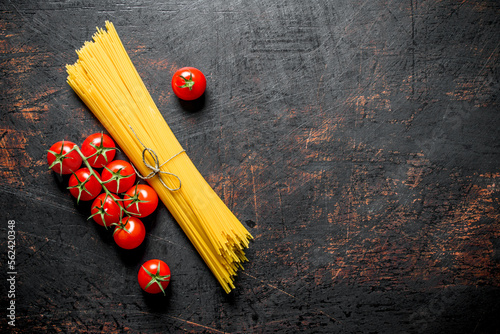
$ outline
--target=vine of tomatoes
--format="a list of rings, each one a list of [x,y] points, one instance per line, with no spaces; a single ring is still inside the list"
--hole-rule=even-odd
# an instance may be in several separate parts
[[[136,183],[136,174],[134,168],[129,162],[122,160],[113,160],[118,149],[111,137],[103,133],[96,133],[87,137],[83,143],[81,148],[73,142],[63,140],[53,144],[47,152],[47,161],[50,169],[61,175],[71,174],[68,183],[68,188],[72,196],[78,201],[92,201],[90,217],[98,224],[107,228],[114,227],[113,238],[118,246],[124,249],[134,249],[141,245],[145,238],[146,232],[144,224],[139,218],[143,218],[153,213],[158,205],[158,197],[154,189],[148,185]],[[170,280],[170,270],[164,262],[159,260],[149,260],[139,270],[139,283],[147,293],[156,293],[163,292]],[[155,261],[154,271],[149,265],[150,261]],[[143,282],[149,283],[148,289],[144,289]],[[100,174],[95,168],[103,168]],[[145,265],[152,271],[144,271]]]

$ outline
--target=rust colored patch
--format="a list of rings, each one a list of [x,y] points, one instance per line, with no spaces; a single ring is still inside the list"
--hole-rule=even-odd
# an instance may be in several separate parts
[[[45,162],[39,159],[34,159],[27,154],[26,151],[27,137],[39,136],[41,132],[34,133],[27,131],[19,131],[6,128],[0,130],[0,148],[2,152],[0,155],[0,175],[4,181],[9,184],[15,184],[18,186],[23,186],[24,182],[22,176],[23,169],[41,165]]]

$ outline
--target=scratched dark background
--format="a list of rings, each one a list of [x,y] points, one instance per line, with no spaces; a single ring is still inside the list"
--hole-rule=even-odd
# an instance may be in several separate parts
[[[1,281],[0,330],[19,332],[73,332],[148,333],[152,332],[261,333],[279,332],[350,333],[498,333],[500,329],[500,124],[499,111],[500,3],[496,1],[377,1],[127,1],[23,1],[2,1],[0,28],[0,127]],[[88,220],[88,206],[76,204],[62,182],[47,169],[44,151],[61,138],[81,143],[87,135],[104,129],[66,84],[65,65],[77,61],[75,51],[107,20],[114,22],[129,54],[170,126],[203,175],[256,238],[247,253],[250,261],[237,279],[237,290],[227,296],[163,205],[147,223],[148,232],[145,244],[135,252],[117,249],[110,235]],[[209,83],[203,102],[182,105],[171,91],[170,80],[176,68],[189,65],[203,70]],[[167,298],[146,296],[137,285],[136,274],[142,262],[157,257],[169,263],[173,275]],[[16,220],[16,328],[7,325],[7,219]]]

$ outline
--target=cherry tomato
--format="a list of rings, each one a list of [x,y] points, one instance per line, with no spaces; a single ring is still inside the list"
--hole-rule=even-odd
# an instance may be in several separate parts
[[[96,133],[87,137],[83,143],[81,149],[82,153],[87,157],[90,165],[95,168],[101,168],[114,159],[116,152],[116,147],[114,142],[110,136],[102,133]]]
[[[121,220],[121,224],[117,225],[113,233],[113,237],[118,246],[125,249],[133,249],[139,246],[143,241],[145,237],[146,233],[145,227],[141,220],[135,217],[126,217]]]
[[[124,194],[124,198],[123,207],[129,212],[139,217],[143,218],[149,215],[154,212],[157,207],[158,203],[158,197],[154,189],[148,185],[140,184],[135,185],[137,186],[132,187]]]
[[[167,264],[162,261],[157,259],[153,259],[146,262],[142,265],[138,273],[138,280],[139,284],[143,290],[149,293],[154,294],[161,292],[165,293],[165,289],[169,284],[171,275],[170,274],[170,270]]]
[[[110,196],[105,193],[98,195],[92,204],[91,209],[91,216],[95,222],[102,226],[108,227],[115,223],[119,222],[120,218],[120,206],[117,201],[121,198],[113,194]]]
[[[183,100],[194,100],[202,96],[206,88],[206,79],[201,71],[193,67],[184,67],[176,71],[172,79],[172,88],[174,92],[177,97]]]
[[[129,189],[134,184],[136,179],[136,175],[134,170],[132,166],[129,162],[121,160],[116,160],[107,164],[103,170],[101,179],[103,182],[104,187],[110,191],[116,193],[121,193]]]
[[[75,171],[80,167],[82,163],[82,159],[80,155],[76,151],[72,151],[68,153],[76,144],[72,142],[63,140],[56,143],[48,150],[47,156],[47,160],[50,167],[54,172],[61,174],[70,174]]]
[[[91,200],[95,198],[101,193],[102,187],[98,180],[91,174],[88,168],[81,168],[72,175],[69,180],[69,189],[71,194],[79,201],[87,201]],[[99,178],[99,175],[95,170],[94,172]]]

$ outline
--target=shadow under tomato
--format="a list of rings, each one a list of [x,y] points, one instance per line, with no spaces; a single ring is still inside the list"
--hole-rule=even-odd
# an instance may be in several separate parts
[[[105,243],[110,244],[112,241],[112,236],[110,239],[110,234],[112,234],[112,227],[108,227],[108,230],[104,227],[96,223],[93,218],[88,219],[91,215],[91,209],[93,200],[87,201],[81,201],[78,203],[76,198],[71,196],[73,200],[75,209],[82,215],[85,223],[93,225],[96,231],[99,236]]]
[[[145,250],[147,249],[148,239],[146,234],[145,240],[137,248],[128,250],[121,248],[115,243],[115,247],[117,251],[119,257],[121,261],[126,267],[131,268],[135,268],[140,263],[144,256]],[[114,243],[114,238],[113,241]]]
[[[169,308],[171,296],[171,292],[172,280],[165,290],[165,296],[163,293],[153,294],[148,293],[141,289],[143,295],[144,301],[148,308],[153,312],[164,312]]]
[[[199,111],[203,109],[205,105],[206,97],[206,91],[202,96],[197,99],[189,101],[183,100],[179,98],[178,97],[179,104],[183,110],[189,112],[194,113]]]
[[[157,221],[158,211],[163,204],[162,205],[161,199],[158,204],[158,206],[153,213],[148,216],[144,218],[139,218],[143,223],[145,227],[146,231],[146,233],[150,233],[153,229],[154,231]],[[147,240],[147,236],[146,234],[146,238]]]
[[[101,240],[103,242],[108,245],[110,245],[114,244],[114,241],[112,236],[114,228],[113,226],[106,228],[98,224],[91,218],[88,221],[89,224],[93,224],[95,229]],[[86,212],[90,212],[90,207],[88,211]]]
[[[54,178],[55,182],[57,186],[61,191],[69,193],[69,190],[67,189],[70,177],[71,177],[71,174],[69,174],[61,175],[53,171],[51,172]]]

